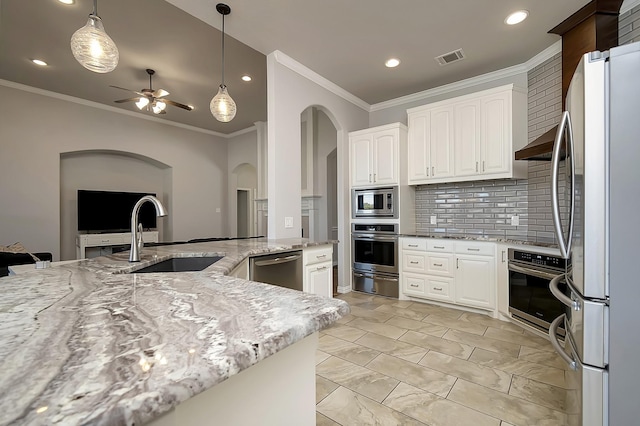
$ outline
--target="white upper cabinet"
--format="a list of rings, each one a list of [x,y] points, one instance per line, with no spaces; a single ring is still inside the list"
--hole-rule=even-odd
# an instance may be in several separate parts
[[[408,178],[410,184],[418,184],[508,178],[525,178],[527,174],[527,165],[525,161],[514,161],[514,152],[526,144],[526,92],[511,85],[500,87],[414,108],[408,110],[409,136],[409,163]]]
[[[367,187],[399,185],[399,170],[400,144],[406,140],[407,128],[400,122],[388,125],[358,131],[349,133],[351,164],[351,187]]]

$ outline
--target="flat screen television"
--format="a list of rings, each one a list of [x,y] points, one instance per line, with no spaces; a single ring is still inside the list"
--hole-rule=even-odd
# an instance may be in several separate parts
[[[153,193],[146,193],[88,190],[77,190],[77,207],[78,231],[97,232],[131,232],[131,217],[134,206],[139,199],[146,195],[157,195]],[[156,228],[156,214],[154,204],[146,202],[142,206],[139,213],[139,223],[146,229]]]

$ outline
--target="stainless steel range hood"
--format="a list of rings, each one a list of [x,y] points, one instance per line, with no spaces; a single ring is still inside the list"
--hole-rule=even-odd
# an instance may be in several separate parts
[[[553,148],[558,126],[555,127],[546,132],[530,143],[523,148],[515,152],[515,160],[541,161],[551,161]],[[564,158],[564,154],[562,152],[562,158]]]

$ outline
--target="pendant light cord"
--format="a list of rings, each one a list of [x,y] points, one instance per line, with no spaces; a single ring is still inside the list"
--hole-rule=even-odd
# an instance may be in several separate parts
[[[222,84],[224,87],[224,62],[225,42],[225,23],[224,25],[225,20],[225,16],[226,15],[222,14]]]

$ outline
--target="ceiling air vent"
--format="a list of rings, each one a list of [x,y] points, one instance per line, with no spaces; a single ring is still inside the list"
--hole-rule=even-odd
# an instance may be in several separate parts
[[[444,54],[435,58],[439,65],[446,65],[459,60],[464,59],[464,54],[462,50],[463,49],[457,49],[457,50]]]

